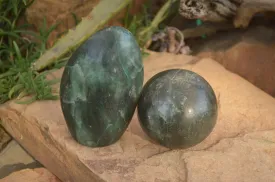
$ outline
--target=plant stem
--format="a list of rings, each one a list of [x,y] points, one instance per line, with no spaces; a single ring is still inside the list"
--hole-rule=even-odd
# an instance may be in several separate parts
[[[98,4],[90,13],[87,17],[83,18],[81,22],[73,29],[69,30],[67,34],[59,40],[57,42],[53,47],[45,52],[37,61],[33,63],[32,68],[37,71],[40,71],[45,68],[49,66],[59,59],[61,58],[71,51],[73,51],[99,29],[102,27],[113,17],[129,4],[133,0],[101,0]]]
[[[158,12],[149,26],[143,29],[139,32],[137,37],[138,41],[142,48],[146,43],[150,38],[151,38],[153,34],[157,29],[159,24],[169,16],[169,12],[168,14],[169,9],[173,3],[174,3],[178,0],[167,0],[167,1],[161,8]]]

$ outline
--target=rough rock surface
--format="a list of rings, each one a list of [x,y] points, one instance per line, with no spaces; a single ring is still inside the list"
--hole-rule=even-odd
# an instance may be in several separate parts
[[[208,59],[199,60],[195,58],[181,55],[174,55],[153,53],[144,61],[145,75],[145,81],[160,71],[172,68],[183,68],[195,71],[204,77],[212,86],[219,100],[219,111],[217,123],[212,133],[201,143],[194,147],[184,150],[171,150],[152,143],[142,131],[135,115],[128,129],[119,141],[111,146],[100,148],[87,148],[76,143],[69,134],[61,110],[59,101],[48,101],[36,102],[28,106],[14,104],[10,102],[0,107],[0,116],[6,129],[38,160],[48,169],[64,181],[77,181],[86,182],[94,180],[99,181],[126,182],[130,181],[143,182],[177,182],[181,181],[190,182],[257,182],[262,181],[275,182],[275,99],[242,78],[228,71],[215,61]]]
[[[35,0],[33,4],[26,10],[26,18],[29,24],[33,24],[37,31],[43,25],[44,17],[46,20],[49,27],[57,23],[59,23],[58,27],[51,33],[49,37],[48,46],[52,46],[53,44],[61,34],[66,32],[69,29],[76,26],[76,22],[73,15],[74,13],[79,21],[81,18],[87,16],[93,9],[97,5],[100,0],[64,0],[60,1],[52,0]],[[125,9],[111,20],[107,25],[121,25],[120,19],[124,17],[127,9]],[[135,0],[131,12],[134,13],[138,12],[140,10],[141,6],[146,0]]]
[[[247,30],[239,31],[222,32],[201,42],[194,42],[196,48],[198,53],[197,56],[204,58],[210,57],[222,64],[225,68],[232,72],[237,74],[244,78],[267,93],[275,97],[275,76],[274,72],[275,64],[275,32],[274,27],[269,27],[255,25],[248,28]]]
[[[21,169],[34,168],[41,167],[41,164],[40,164],[31,157],[15,140],[10,141],[7,146],[1,151],[0,156],[0,179],[1,179],[16,171],[23,170]]]
[[[1,180],[0,181],[1,182],[61,182],[60,180],[46,169],[44,168],[38,168],[34,169],[26,169],[19,171],[13,173],[6,177]]]
[[[92,10],[99,0],[64,0],[60,1],[52,0],[35,0],[31,6],[26,10],[26,18],[29,23],[34,25],[37,30],[43,25],[44,17],[46,20],[49,27],[57,23],[60,23],[56,30],[53,32],[49,38],[51,45],[55,39],[62,33],[75,26],[76,24],[75,19],[73,13],[80,19],[88,14]]]
[[[11,140],[11,136],[1,127],[3,126],[0,126],[0,151],[2,151],[5,147]]]

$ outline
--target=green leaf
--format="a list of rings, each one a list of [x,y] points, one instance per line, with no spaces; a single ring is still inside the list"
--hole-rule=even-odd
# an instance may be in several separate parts
[[[33,97],[27,100],[23,101],[15,101],[15,103],[20,104],[27,104],[25,105],[30,104],[36,101],[36,97],[34,95]]]
[[[8,23],[9,26],[12,26],[12,22],[6,17],[2,16],[0,16],[0,22],[3,21],[7,23]]]
[[[17,92],[24,88],[24,85],[20,84],[19,84],[17,85],[16,85],[13,87],[12,88],[9,92],[8,95],[9,99],[12,99],[13,93],[14,95],[16,91]]]
[[[6,35],[11,36],[12,36],[12,37],[20,39],[21,37],[15,33],[11,32],[3,32],[5,31],[1,32],[0,30],[0,37],[3,36],[8,36]]]
[[[0,79],[6,77],[15,75],[15,73],[11,71],[7,71],[7,72],[0,74]]]
[[[47,81],[46,82],[47,85],[54,85],[58,83],[60,83],[61,79],[59,78],[57,79],[55,79]]]
[[[27,1],[26,0],[22,0],[25,6],[26,4],[27,6]]]
[[[17,2],[19,1],[16,0],[11,0],[10,3],[12,4],[12,8],[15,16],[19,15],[18,14],[18,6]]]
[[[72,12],[73,13],[71,13],[75,21],[75,26],[79,24],[81,20],[79,19],[78,18],[76,14]]]
[[[13,43],[16,55],[17,55],[18,59],[22,59],[22,57],[18,46],[16,42],[14,40]]]

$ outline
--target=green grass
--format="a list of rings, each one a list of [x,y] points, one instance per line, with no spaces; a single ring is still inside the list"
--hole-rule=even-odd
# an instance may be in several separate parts
[[[142,11],[140,12],[135,15],[130,15],[129,11],[131,8],[132,3],[128,8],[127,14],[126,15],[124,19],[124,26],[135,36],[138,43],[141,48],[143,48],[147,42],[152,37],[154,33],[157,33],[164,30],[166,26],[164,21],[167,20],[171,19],[171,17],[175,16],[176,13],[179,5],[179,0],[168,0],[159,10],[156,15],[150,15],[150,14],[149,10],[153,8],[152,7],[153,0],[148,0],[144,5],[143,3]],[[143,51],[143,56],[147,56],[148,54]]]
[[[33,3],[26,0],[0,0],[0,105],[12,99],[20,99],[26,96],[31,96],[30,99],[17,101],[17,103],[28,104],[38,100],[58,99],[58,95],[53,94],[51,86],[59,81],[58,79],[54,80],[47,80],[46,77],[50,71],[48,70],[41,73],[36,72],[31,69],[31,64],[41,56],[46,50],[46,44],[49,34],[58,26],[56,25],[47,28],[46,19],[43,24],[38,33],[26,30],[31,25],[27,24],[18,26],[17,23],[18,19],[29,5]],[[22,36],[22,33],[33,36],[37,41],[32,41],[27,38]]]
[[[144,4],[142,6],[142,11],[134,15],[129,14],[133,4],[134,3],[129,3],[131,4],[127,7],[127,11],[125,16],[122,21],[123,21],[123,24],[125,27],[127,29],[135,36],[137,41],[139,45],[142,49],[142,55],[144,59],[146,57],[150,54],[144,51],[143,46],[138,38],[138,35],[139,31],[148,26],[149,26],[152,20],[150,17],[149,10],[151,2],[151,0],[149,0]]]
[[[43,24],[38,33],[30,31],[28,31],[29,24],[26,24],[18,26],[17,22],[19,18],[25,10],[34,0],[0,0],[0,105],[12,99],[21,99],[25,96],[31,96],[26,99],[15,101],[22,104],[28,104],[38,100],[49,100],[58,99],[58,95],[53,93],[52,85],[58,83],[60,79],[48,80],[45,78],[49,73],[57,68],[64,66],[64,62],[62,61],[69,59],[58,60],[55,65],[42,72],[37,72],[30,68],[32,64],[47,50],[46,44],[50,33],[55,29],[57,25],[48,27],[45,19]],[[148,12],[149,4],[144,4],[143,11],[136,15],[132,16],[128,13],[124,19],[125,27],[133,33],[141,47],[150,35],[158,30],[163,19],[167,16],[167,12],[159,18],[160,20],[150,17]],[[33,36],[38,41],[29,40],[29,38],[21,36],[22,33]],[[80,20],[72,13],[77,25]],[[144,57],[148,55],[143,49],[142,53]],[[140,32],[143,32],[142,36],[140,36]],[[173,2],[176,0],[168,0]],[[154,27],[151,28],[153,23]],[[155,25],[157,21],[157,27]]]
[[[151,1],[147,1],[147,3],[143,4],[142,7],[142,11],[134,15],[132,15],[130,14],[130,10],[132,7],[133,3],[132,3],[127,7],[128,9],[126,14],[123,20],[123,23],[125,27],[126,28],[136,37],[139,31],[139,30],[150,25],[151,21],[150,16],[148,10],[150,7],[149,2]]]

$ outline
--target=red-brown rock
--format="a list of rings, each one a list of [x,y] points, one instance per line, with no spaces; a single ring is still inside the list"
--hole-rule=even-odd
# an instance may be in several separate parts
[[[82,17],[86,17],[93,9],[97,5],[100,0],[64,0],[60,1],[52,0],[35,0],[31,6],[26,10],[26,18],[28,22],[33,25],[38,31],[43,24],[45,18],[49,27],[57,23],[59,23],[58,27],[51,33],[49,38],[48,45],[50,48],[53,44],[61,34],[72,28],[76,26],[75,19],[73,15],[74,13],[80,21]],[[126,12],[126,8],[123,10],[109,21],[108,25],[122,25],[121,19],[125,16]],[[142,5],[146,0],[134,0],[132,9],[131,13],[135,14],[141,9]]]
[[[247,30],[243,32],[233,32],[221,33],[211,40],[205,42],[203,50],[196,56],[203,58],[208,58],[210,57],[222,64],[228,70],[239,75],[267,93],[275,97],[275,76],[274,72],[275,68],[275,31],[271,28],[260,26],[251,27]]]
[[[58,27],[50,34],[49,41],[48,43],[50,47],[57,38],[60,34],[65,32],[76,25],[75,19],[73,15],[74,14],[80,19],[85,16],[87,16],[90,11],[95,7],[99,0],[86,0],[82,1],[76,0],[65,0],[61,1],[49,0],[35,0],[31,6],[26,10],[26,18],[29,23],[35,26],[38,31],[42,26],[44,22],[44,18],[45,18],[49,27],[55,24],[59,23]]]

